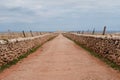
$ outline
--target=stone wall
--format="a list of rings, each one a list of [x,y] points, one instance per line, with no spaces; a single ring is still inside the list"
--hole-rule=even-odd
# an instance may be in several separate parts
[[[33,39],[22,41],[18,41],[11,43],[4,44],[0,44],[0,66],[1,66],[10,62],[15,59],[16,59],[20,56],[26,53],[31,49],[39,46],[46,42],[48,40],[58,35],[56,34],[51,34],[49,35],[45,35],[45,36]]]
[[[97,54],[101,55],[106,58],[114,62],[119,65],[120,65],[120,39],[111,38],[103,37],[88,36],[83,35],[79,35],[68,33],[67,33],[63,35],[81,44],[82,45],[83,45],[88,48],[95,52],[95,53],[99,53]]]

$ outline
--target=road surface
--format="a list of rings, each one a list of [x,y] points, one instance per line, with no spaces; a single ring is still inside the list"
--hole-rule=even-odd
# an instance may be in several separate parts
[[[92,56],[86,51],[78,46],[73,42],[66,38],[61,35],[58,36],[58,37],[53,40],[48,42],[42,46],[42,47],[32,54],[30,55],[26,58],[21,61],[16,65],[15,65],[1,73],[0,74],[0,80],[120,80],[120,73],[107,66],[106,64],[102,62],[98,59]]]

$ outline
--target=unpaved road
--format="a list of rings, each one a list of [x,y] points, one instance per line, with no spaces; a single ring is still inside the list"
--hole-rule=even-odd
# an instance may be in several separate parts
[[[120,73],[112,69],[96,58],[90,55],[89,53],[78,46],[73,42],[69,40],[61,35],[58,36],[58,37],[53,40],[48,42],[39,49],[34,53],[29,56],[25,59],[21,61],[16,65],[12,66],[11,68],[4,71],[5,72],[0,73],[0,80],[120,80]]]

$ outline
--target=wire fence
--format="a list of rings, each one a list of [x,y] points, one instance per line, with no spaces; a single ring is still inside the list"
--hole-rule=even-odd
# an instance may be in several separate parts
[[[37,36],[47,33],[45,32],[35,32],[29,31],[31,32],[27,32],[21,31],[23,32],[4,32],[0,33],[0,40],[5,39],[10,39],[17,38],[30,37]]]

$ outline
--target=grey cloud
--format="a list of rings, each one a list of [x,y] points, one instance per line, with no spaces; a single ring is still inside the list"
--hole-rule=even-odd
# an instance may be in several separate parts
[[[49,24],[50,22],[55,24],[56,22],[56,26],[60,20],[60,24],[59,25],[63,23],[63,24],[67,23],[75,24],[79,24],[79,20],[81,22],[80,24],[84,23],[93,24],[97,24],[101,22],[102,25],[111,23],[112,18],[115,20],[117,25],[119,25],[116,20],[120,20],[116,17],[120,15],[120,8],[119,10],[120,5],[120,1],[118,0],[82,0],[13,0],[1,0],[0,5],[0,23],[41,23],[44,25],[46,25],[47,22]],[[98,20],[98,22],[97,23],[96,21]],[[96,22],[96,23],[93,22],[95,21]]]

